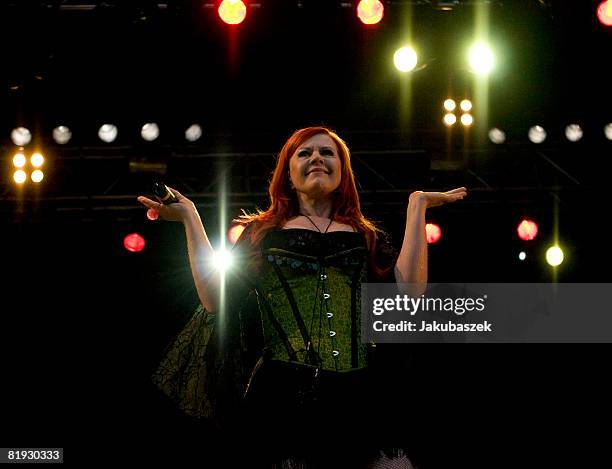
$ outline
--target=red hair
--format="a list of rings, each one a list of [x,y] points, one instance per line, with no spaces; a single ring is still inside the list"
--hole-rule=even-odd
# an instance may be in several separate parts
[[[257,210],[257,214],[247,214],[243,209],[243,214],[233,221],[244,224],[254,223],[253,228],[250,232],[250,242],[254,246],[259,244],[268,231],[285,225],[288,220],[299,215],[299,202],[295,190],[290,187],[289,166],[289,160],[298,148],[306,141],[316,135],[323,134],[328,136],[336,143],[341,164],[341,181],[339,187],[334,191],[331,215],[331,219],[337,222],[349,225],[359,232],[364,232],[369,255],[370,266],[375,274],[380,277],[387,275],[393,266],[383,269],[378,267],[375,262],[376,245],[380,229],[362,214],[354,176],[351,165],[350,152],[346,144],[336,133],[325,127],[308,127],[296,131],[286,142],[278,155],[276,166],[273,172],[269,186],[270,206],[266,211]]]

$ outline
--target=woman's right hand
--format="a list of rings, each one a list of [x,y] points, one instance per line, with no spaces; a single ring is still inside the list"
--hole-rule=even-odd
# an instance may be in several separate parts
[[[165,205],[143,196],[140,196],[136,199],[147,208],[155,210],[163,220],[174,221],[185,222],[189,216],[198,213],[193,202],[181,194],[175,189],[167,187],[178,200],[177,202]]]

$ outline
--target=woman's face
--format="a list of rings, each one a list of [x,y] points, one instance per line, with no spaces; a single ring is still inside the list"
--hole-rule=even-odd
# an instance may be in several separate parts
[[[296,191],[312,197],[326,197],[339,187],[341,180],[341,162],[336,144],[332,138],[325,134],[317,134],[301,144],[290,158],[289,163],[289,174]]]

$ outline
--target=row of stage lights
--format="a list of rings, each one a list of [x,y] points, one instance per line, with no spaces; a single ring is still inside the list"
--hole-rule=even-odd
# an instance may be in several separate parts
[[[14,169],[13,181],[20,186],[28,180],[28,164],[33,169],[29,174],[29,179],[35,183],[40,183],[44,178],[44,174],[41,168],[45,160],[40,152],[33,153],[28,160],[24,152],[24,146],[30,143],[31,137],[29,130],[22,127],[13,130],[11,137],[14,143],[21,148],[14,154],[12,160]],[[445,100],[443,106],[446,112],[443,118],[444,124],[450,128],[456,123],[458,117],[452,112],[456,110],[456,102],[450,98]],[[462,125],[467,128],[473,124],[474,120],[471,114],[472,104],[469,100],[465,99],[460,102],[459,107],[463,113],[460,118]],[[547,139],[547,131],[541,126],[537,125],[531,127],[528,132],[528,139],[535,144],[541,144]],[[107,143],[112,143],[117,136],[117,127],[111,124],[101,126],[98,134],[101,140]],[[570,124],[565,129],[565,136],[571,142],[578,142],[583,136],[584,132],[578,124]],[[153,123],[143,125],[141,132],[143,139],[150,142],[155,140],[159,134],[159,127]],[[53,130],[53,137],[58,144],[66,144],[70,140],[71,134],[70,130],[64,126],[60,126]],[[506,140],[506,135],[504,131],[498,128],[491,128],[488,134],[490,141],[495,144],[503,144]],[[195,123],[186,130],[185,137],[189,142],[196,142],[202,135],[202,128]],[[612,122],[604,126],[604,134],[608,140],[612,140]]]
[[[547,139],[548,133],[541,125],[536,125],[529,128],[527,136],[530,141],[535,144],[541,144]],[[564,131],[566,139],[571,142],[577,142],[581,140],[585,133],[579,124],[570,124],[566,126]],[[489,130],[488,136],[491,142],[495,144],[503,144],[506,140],[506,135],[504,131],[498,128],[493,128]],[[612,140],[612,122],[604,126],[604,135],[608,140]]]
[[[451,127],[457,123],[457,103],[450,98],[444,101],[443,106],[445,113],[442,120],[447,127]],[[17,127],[11,133],[11,139],[16,146],[23,147],[29,144],[33,138],[31,133],[26,127]],[[106,143],[113,143],[118,135],[118,128],[112,124],[104,124],[99,128],[98,133],[100,140]],[[460,121],[463,126],[468,127],[474,125],[474,118],[470,112],[473,107],[470,100],[465,99],[460,102],[459,107],[462,113]],[[147,123],[141,127],[141,137],[148,142],[153,142],[159,137],[160,131],[159,126],[155,123]],[[52,133],[55,143],[62,145],[67,144],[72,137],[72,133],[67,126],[57,126]],[[528,138],[533,143],[539,144],[545,141],[548,135],[545,129],[539,125],[531,126],[528,132]],[[574,123],[566,126],[565,135],[568,141],[576,142],[582,139],[584,132],[580,125]],[[195,142],[201,138],[203,131],[200,125],[194,124],[185,130],[185,139],[189,142]],[[506,139],[505,131],[495,127],[489,130],[489,138],[492,143],[499,144],[504,143]],[[604,128],[604,135],[608,140],[612,140],[612,123],[608,123]]]
[[[17,146],[22,147],[28,145],[32,139],[32,133],[25,127],[17,127],[11,131],[11,140]],[[110,143],[114,142],[118,135],[118,128],[113,124],[103,124],[98,130],[98,136],[100,140],[106,143]],[[53,139],[58,144],[63,145],[68,144],[72,137],[72,132],[68,126],[61,125],[54,128],[52,132]],[[155,123],[147,123],[142,126],[140,134],[143,140],[150,142],[155,140],[159,137],[160,131],[159,126]],[[187,141],[192,142],[199,140],[203,133],[201,126],[197,124],[193,124],[185,130],[184,136]]]
[[[247,13],[247,4],[242,0],[222,0],[219,4],[217,11],[219,16],[222,21],[229,25],[237,25],[241,23],[246,19]],[[384,13],[384,5],[382,1],[378,0],[360,0],[357,5],[355,12],[360,21],[366,25],[374,25],[379,23],[383,19]],[[595,11],[595,13],[601,24],[605,26],[612,26],[612,0],[604,0],[599,3]],[[440,10],[450,10],[461,2],[454,1],[452,2],[436,2]],[[351,6],[347,1],[344,5]]]
[[[516,229],[519,239],[525,242],[533,241],[538,236],[538,227],[537,223],[529,219],[522,219]],[[124,238],[124,245],[125,249],[131,252],[139,252],[143,250],[146,244],[143,236],[138,233],[131,233]],[[553,245],[546,250],[545,257],[548,264],[555,267],[561,264],[564,259],[564,254],[562,249],[557,245]],[[230,252],[218,249],[212,262],[217,269],[226,270],[231,263],[231,257]],[[440,226],[434,223],[426,223],[426,238],[428,244],[434,244],[440,241],[442,234]],[[227,233],[228,241],[234,245],[244,230],[244,225],[236,224],[229,229]],[[158,216],[157,212],[153,209],[149,209],[146,216],[150,220],[156,220]],[[527,257],[526,251],[521,251],[518,256],[519,261],[525,261]]]

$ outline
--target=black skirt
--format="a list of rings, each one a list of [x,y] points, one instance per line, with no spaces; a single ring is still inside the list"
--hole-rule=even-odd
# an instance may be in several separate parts
[[[320,369],[316,367],[292,362],[267,360],[259,363],[252,376],[239,413],[242,418],[233,425],[242,440],[252,447],[250,454],[258,454],[263,467],[267,464],[288,458],[309,461],[309,467],[368,467],[380,454],[381,449],[391,456],[401,447],[401,451],[408,451],[401,443],[402,439],[389,440],[389,423],[384,413],[379,412],[380,391],[375,375],[369,367],[339,372]]]

